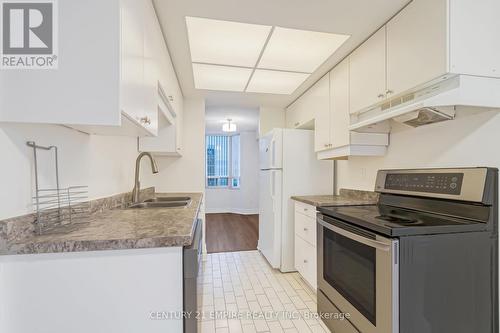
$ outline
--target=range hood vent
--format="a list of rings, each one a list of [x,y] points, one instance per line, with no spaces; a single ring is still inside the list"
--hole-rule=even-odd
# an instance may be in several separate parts
[[[411,94],[403,95],[404,96],[394,98],[386,102],[381,105],[381,110],[384,111],[397,106],[411,101],[415,99],[415,94],[413,93],[409,93]]]
[[[463,75],[447,76],[439,78],[417,88],[413,91],[395,97],[367,110],[351,114],[351,122],[350,131],[367,132],[372,125],[385,122],[390,119],[415,127],[454,119],[456,107],[461,106],[480,108],[487,110],[500,109],[500,79]]]
[[[451,111],[438,110],[437,108],[426,107],[410,112],[403,115],[392,118],[396,121],[413,127],[417,127],[433,123],[440,122],[453,119],[455,114],[455,107],[451,107]]]

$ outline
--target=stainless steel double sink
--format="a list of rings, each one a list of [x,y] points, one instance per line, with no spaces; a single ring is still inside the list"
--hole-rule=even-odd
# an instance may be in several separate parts
[[[180,208],[189,206],[191,202],[191,197],[184,196],[174,197],[162,197],[160,196],[158,197],[151,198],[138,203],[134,203],[127,207],[127,209],[138,209],[159,208]]]

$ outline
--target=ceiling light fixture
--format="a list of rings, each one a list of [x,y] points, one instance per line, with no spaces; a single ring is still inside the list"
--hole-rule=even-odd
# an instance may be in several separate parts
[[[193,72],[194,85],[196,89],[261,93],[278,94],[291,94],[316,70],[349,39],[350,35],[292,29],[273,26],[226,21],[195,17],[186,17],[186,22]]]
[[[248,67],[253,67],[256,63],[272,27],[270,26],[210,19],[194,17],[186,17],[186,22],[191,55],[191,59],[193,63],[201,63]]]
[[[236,91],[243,92],[252,72],[252,69],[235,67],[192,63],[195,86],[198,89],[216,90],[225,91]]]
[[[245,92],[281,94],[291,94],[306,80],[309,74],[290,72],[256,69]]]
[[[273,32],[265,48],[257,68],[308,73],[312,73],[334,53],[350,37],[349,35],[292,29],[276,27]]]
[[[232,123],[232,119],[227,119],[227,122],[223,123],[222,130],[224,132],[236,132],[237,128],[236,124]]]

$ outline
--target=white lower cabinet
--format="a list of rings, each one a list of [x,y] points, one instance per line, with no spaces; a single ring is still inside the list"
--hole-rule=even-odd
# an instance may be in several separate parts
[[[296,201],[295,206],[295,267],[305,281],[315,290],[317,289],[317,270],[316,235],[316,210],[315,206],[307,205]]]

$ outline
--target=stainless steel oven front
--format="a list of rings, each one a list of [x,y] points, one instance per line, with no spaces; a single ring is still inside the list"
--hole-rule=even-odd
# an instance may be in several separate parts
[[[399,277],[399,245],[397,239],[387,238],[325,215],[318,214],[318,248],[318,291],[326,302],[318,302],[318,311],[322,314],[336,308],[345,315],[353,326],[361,333],[399,333]],[[334,322],[328,322],[339,318],[331,318],[324,321],[332,329],[339,326]],[[329,306],[328,302],[332,303],[334,307]]]

